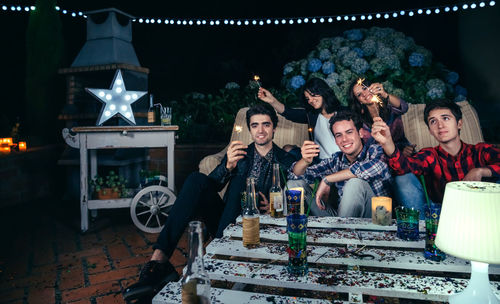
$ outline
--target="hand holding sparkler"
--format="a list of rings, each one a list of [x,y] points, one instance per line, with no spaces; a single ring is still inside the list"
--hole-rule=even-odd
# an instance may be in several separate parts
[[[314,157],[318,156],[320,151],[319,149],[319,145],[315,143],[312,141],[304,141],[304,142],[301,148],[302,159],[304,160],[307,165],[311,164],[314,158]]]
[[[285,111],[285,106],[274,97],[272,93],[268,90],[262,87],[260,87],[257,94],[257,97],[261,100],[271,105],[277,112],[281,114]]]
[[[387,96],[383,98],[388,98],[388,94],[383,90],[383,88],[382,84],[378,83],[374,83],[368,87],[364,84],[365,79],[364,78],[360,78],[357,80],[357,84],[368,90],[372,95],[371,102],[373,103],[377,103],[381,108],[383,105],[381,95],[385,94]]]
[[[236,167],[238,161],[244,158],[247,154],[246,150],[248,146],[243,144],[243,142],[239,141],[234,141],[229,144],[229,146],[227,152],[227,157],[226,168],[230,171]]]

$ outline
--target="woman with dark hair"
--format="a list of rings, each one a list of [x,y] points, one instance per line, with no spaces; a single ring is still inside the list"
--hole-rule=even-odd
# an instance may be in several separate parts
[[[415,145],[411,145],[405,136],[401,115],[408,111],[408,104],[402,99],[398,97],[387,93],[384,89],[382,83],[371,83],[365,80],[357,80],[352,82],[349,88],[349,103],[351,110],[357,113],[361,116],[363,123],[361,134],[365,144],[371,144],[375,142],[371,134],[371,128],[373,124],[373,118],[378,117],[382,118],[389,127],[394,143],[405,156],[409,156],[415,152]],[[417,177],[412,173],[394,177],[393,190],[395,197],[399,204],[407,207],[417,207],[424,198],[421,191],[422,187]],[[420,218],[425,217],[421,213]]]
[[[366,80],[362,81],[356,80],[351,83],[349,90],[349,94],[348,99],[351,110],[359,115],[362,119],[363,123],[362,136],[364,143],[369,145],[375,141],[371,136],[371,128],[374,117],[381,117],[387,124],[390,128],[394,142],[403,153],[408,156],[415,152],[414,147],[405,137],[401,115],[408,111],[408,105],[405,101],[398,97],[387,93],[384,89],[382,83],[371,83]]]
[[[332,133],[329,126],[329,119],[333,116],[342,108],[333,91],[326,82],[318,78],[312,78],[304,85],[303,101],[306,109],[293,109],[286,106],[275,98],[267,89],[260,88],[258,94],[259,99],[269,104],[281,115],[287,119],[297,123],[308,124],[310,139],[320,146],[319,159],[330,158],[335,152],[341,151],[336,144]],[[300,160],[300,149],[294,148],[292,153],[296,155]]]

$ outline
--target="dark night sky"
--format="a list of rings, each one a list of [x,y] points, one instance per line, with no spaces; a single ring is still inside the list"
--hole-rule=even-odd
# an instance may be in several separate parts
[[[473,83],[476,76],[467,78],[467,65],[475,65],[466,61],[459,49],[463,46],[461,25],[466,18],[470,22],[483,19],[484,14],[499,14],[498,3],[495,8],[479,9],[472,11],[427,16],[405,17],[367,22],[346,22],[323,24],[236,27],[232,26],[211,27],[133,24],[133,43],[141,65],[150,69],[150,91],[162,100],[172,100],[186,93],[194,91],[205,93],[216,91],[230,81],[235,81],[242,85],[246,84],[254,73],[259,74],[265,86],[279,87],[283,65],[290,61],[304,58],[317,44],[321,38],[337,36],[347,29],[376,26],[383,27],[392,27],[414,38],[417,43],[431,50],[436,58],[451,69],[459,72],[462,84],[469,88],[470,95],[476,99],[493,98],[497,104],[500,100],[493,94],[499,91],[491,88],[483,92],[482,84]],[[320,16],[404,9],[454,3],[454,1],[414,1],[397,3],[393,1],[284,1],[230,1],[226,0],[206,1],[89,1],[59,1],[60,6],[70,10],[85,11],[113,7],[138,17],[182,18],[199,17],[209,18],[222,17],[246,18]],[[0,18],[0,30],[4,43],[0,54],[5,64],[2,85],[10,89],[2,100],[9,115],[23,115],[23,104],[25,41],[25,34],[28,18],[26,13],[1,13]],[[66,53],[64,66],[69,66],[85,42],[86,32],[84,19],[61,15]],[[492,30],[485,38],[494,41],[498,34]],[[35,1],[24,1],[29,5]],[[500,66],[496,60],[493,65]]]

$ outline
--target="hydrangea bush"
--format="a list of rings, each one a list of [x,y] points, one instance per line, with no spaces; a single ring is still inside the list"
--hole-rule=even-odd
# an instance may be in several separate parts
[[[284,66],[282,84],[291,92],[301,93],[301,89],[308,79],[315,77],[324,79],[333,90],[342,104],[347,105],[348,88],[352,80],[362,76],[371,81],[382,82],[387,92],[401,97],[411,103],[425,103],[431,100],[444,97],[457,101],[465,100],[467,95],[466,89],[458,85],[459,75],[455,72],[449,70],[442,64],[434,60],[430,51],[423,47],[416,44],[413,39],[391,28],[373,27],[369,29],[354,29],[345,31],[342,36],[322,39],[314,50],[309,53],[306,58],[288,63]]]

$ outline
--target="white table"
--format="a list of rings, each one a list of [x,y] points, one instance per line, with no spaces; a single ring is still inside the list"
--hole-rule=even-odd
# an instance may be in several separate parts
[[[470,271],[470,262],[449,256],[443,262],[434,262],[423,258],[424,234],[421,233],[421,240],[412,242],[404,241],[396,237],[396,225],[380,226],[371,224],[371,219],[361,219],[325,218],[309,217],[308,230],[308,253],[309,273],[302,277],[295,277],[288,274],[286,270],[288,255],[285,251],[287,245],[286,222],[285,218],[275,219],[261,215],[261,246],[255,249],[244,249],[241,240],[242,233],[241,218],[235,224],[227,227],[222,238],[213,240],[206,249],[205,264],[211,280],[226,282],[234,282],[236,287],[241,289],[241,285],[266,286],[296,290],[320,292],[324,298],[333,297],[335,293],[345,296],[344,301],[359,303],[363,303],[363,295],[367,295],[437,301],[447,301],[449,295],[461,291],[467,284]],[[240,291],[216,288],[212,292],[212,302],[229,303],[228,299],[233,299],[232,303],[240,303],[239,299],[246,299],[249,295]],[[178,283],[170,283],[153,300],[154,304],[167,303],[175,303],[180,291]],[[355,246],[359,249],[366,245],[360,253],[374,255],[374,260],[362,259],[352,254],[344,254],[345,245]],[[491,281],[495,294],[500,298],[500,281]],[[489,273],[498,276],[500,272],[500,265],[490,265]],[[308,303],[311,299],[300,299],[297,303]],[[422,220],[419,227],[424,231]]]
[[[167,168],[168,188],[174,190],[174,158],[175,132],[179,128],[175,125],[169,126],[105,126],[75,127],[70,130],[66,128],[62,131],[63,137],[68,145],[72,147],[80,150],[80,194],[81,228],[84,233],[88,228],[88,210],[122,208],[126,208],[130,206],[131,198],[125,198],[113,200],[89,200],[88,195],[88,155],[90,149],[90,176],[95,176],[97,173],[97,162],[96,149],[103,149],[132,148],[150,148],[167,147]]]

